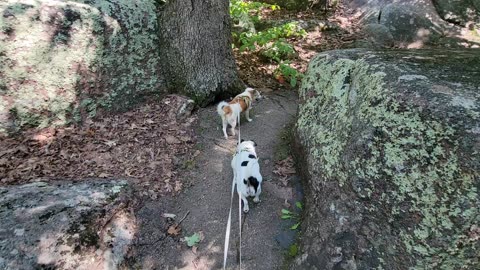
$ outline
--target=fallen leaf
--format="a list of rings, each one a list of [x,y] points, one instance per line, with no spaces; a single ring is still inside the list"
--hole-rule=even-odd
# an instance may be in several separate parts
[[[196,246],[194,246],[192,247],[192,251],[195,255],[197,252],[198,247]]]
[[[106,173],[102,173],[98,176],[101,178],[106,178],[110,176]]]
[[[188,246],[191,247],[192,247],[196,245],[200,242],[200,234],[198,233],[194,233],[194,234],[188,237],[186,237],[184,238],[187,243]]]
[[[181,230],[180,226],[179,226],[175,224],[176,225],[171,225],[167,231],[168,234],[171,235],[177,236],[180,232]]]
[[[174,190],[175,192],[179,192],[182,188],[182,184],[181,182],[177,180],[175,183],[175,187]]]

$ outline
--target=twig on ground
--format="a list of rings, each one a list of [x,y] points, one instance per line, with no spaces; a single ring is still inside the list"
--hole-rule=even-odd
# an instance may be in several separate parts
[[[188,215],[189,215],[190,211],[187,211],[187,212],[182,219],[178,222],[177,226],[178,226],[185,220]]]

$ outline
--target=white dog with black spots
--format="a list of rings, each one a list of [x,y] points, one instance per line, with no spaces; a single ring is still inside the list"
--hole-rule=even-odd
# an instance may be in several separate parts
[[[247,141],[241,140],[241,143],[237,146],[237,150],[232,160],[231,164],[234,174],[234,180],[237,186],[237,191],[243,202],[243,210],[246,214],[249,210],[249,207],[247,197],[254,197],[253,201],[256,203],[260,202],[259,196],[261,192],[262,177],[260,172],[260,168],[257,155],[254,147],[258,145],[253,141]]]

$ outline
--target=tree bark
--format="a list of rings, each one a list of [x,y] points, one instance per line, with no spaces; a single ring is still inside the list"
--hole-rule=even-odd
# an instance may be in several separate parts
[[[165,76],[166,86],[168,91],[187,95],[193,98],[199,105],[204,106],[214,101],[215,97],[222,98],[237,93],[245,87],[244,83],[239,79],[231,47],[231,26],[229,14],[229,1],[223,0],[173,0],[169,1],[157,1],[159,33],[160,43],[161,73]]]

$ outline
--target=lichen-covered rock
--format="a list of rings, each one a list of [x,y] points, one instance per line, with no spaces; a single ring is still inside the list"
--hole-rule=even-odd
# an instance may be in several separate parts
[[[162,93],[162,79],[158,76],[160,64],[159,56],[157,15],[154,0],[137,1],[125,0],[110,1],[106,0],[92,1],[88,0],[62,1],[7,0],[0,2],[0,132],[15,131],[25,126],[39,126],[62,125],[69,121],[77,119],[83,114],[93,116],[99,107],[118,110],[126,109],[145,97]]]
[[[433,0],[433,4],[434,4],[440,16],[445,20],[454,23],[462,25],[466,25],[470,21],[476,22],[480,22],[480,0]]]
[[[300,255],[292,265],[294,269],[438,269],[480,269],[480,192],[480,50],[466,50],[367,51],[358,49],[320,53],[311,61],[300,91],[301,101],[296,129],[296,141],[307,186],[307,206]]]
[[[70,184],[66,183],[60,184],[40,182],[20,186],[8,187],[0,187],[0,269],[86,269],[116,269],[121,265],[133,239],[135,230],[135,219],[128,207],[131,199],[128,186],[125,181],[94,181],[90,182]]]

